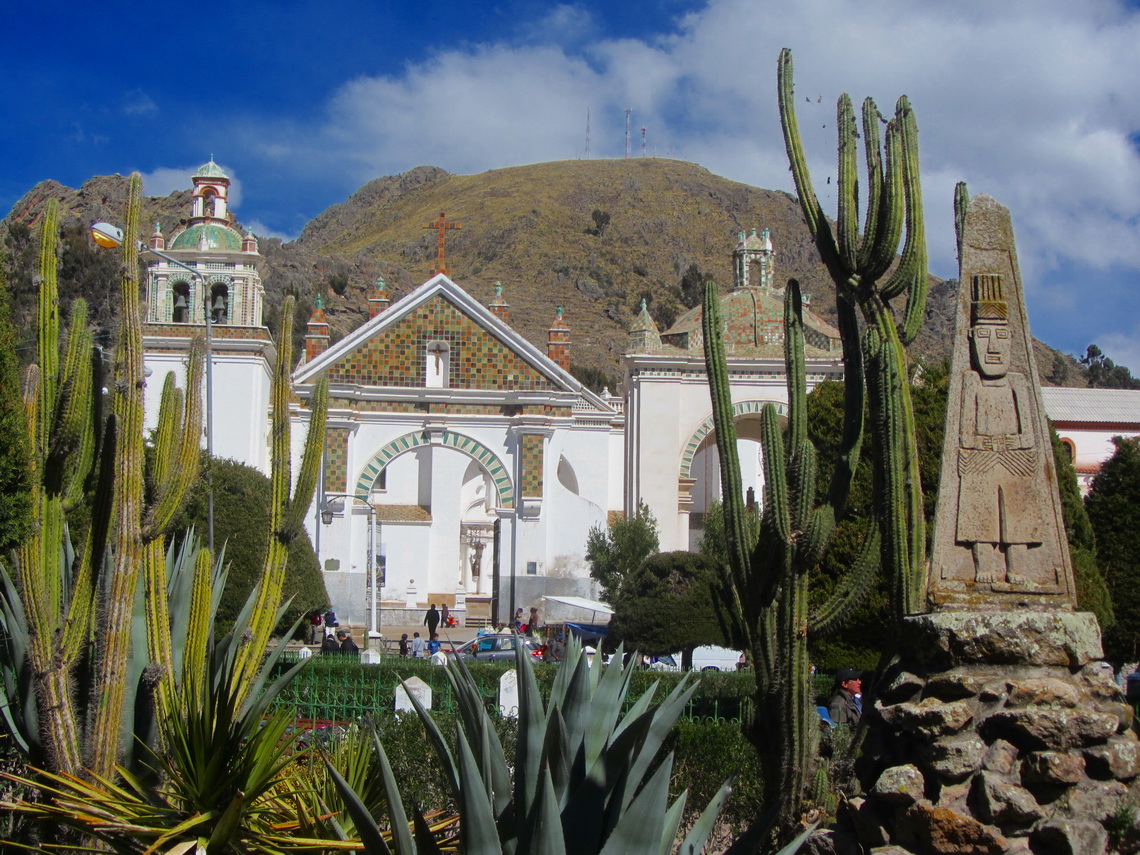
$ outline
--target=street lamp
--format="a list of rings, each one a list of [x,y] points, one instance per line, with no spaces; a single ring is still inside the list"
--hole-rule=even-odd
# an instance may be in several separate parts
[[[365,496],[357,494],[337,493],[323,493],[319,505],[319,511],[322,523],[329,526],[335,517],[340,515],[345,511],[344,503],[346,499],[352,499],[366,506],[368,510],[369,520],[368,550],[367,557],[367,582],[366,586],[369,596],[370,618],[367,648],[371,647],[374,639],[380,639],[377,604],[379,586],[376,582],[374,565],[376,524],[376,508]],[[379,622],[383,622],[381,613]]]
[[[147,245],[141,241],[137,241],[140,252],[149,252],[176,266],[184,269],[199,282],[206,302],[205,309],[205,333],[206,432],[206,450],[210,463],[206,470],[208,526],[208,544],[211,554],[214,555],[214,509],[211,468],[213,457],[212,440],[212,325],[210,314],[208,287],[204,277],[194,268],[165,253]],[[112,224],[104,222],[97,222],[90,227],[91,235],[97,245],[106,248],[114,248],[122,246],[124,239],[123,229]]]

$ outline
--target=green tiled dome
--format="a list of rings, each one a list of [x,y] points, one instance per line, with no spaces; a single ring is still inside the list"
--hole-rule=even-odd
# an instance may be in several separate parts
[[[211,177],[228,178],[225,172],[212,160],[205,164],[198,169],[194,177]]]
[[[242,236],[236,231],[227,227],[211,223],[200,223],[187,228],[176,236],[171,243],[169,248],[177,250],[197,249],[204,235],[206,248],[213,250],[242,251]]]

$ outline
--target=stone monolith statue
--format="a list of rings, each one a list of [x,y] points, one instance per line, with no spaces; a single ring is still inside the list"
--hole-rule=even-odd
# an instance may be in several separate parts
[[[1075,590],[1062,517],[1048,424],[1042,405],[1009,211],[984,194],[971,201],[962,238],[960,266],[961,274],[942,467],[932,547],[929,596],[935,608],[1005,609],[1014,608],[1054,609],[1075,606]]]
[[[1140,851],[1140,824],[1130,806],[1140,802],[1140,744],[1131,726],[1132,714],[1102,657],[1100,632],[1094,615],[1076,610],[1075,588],[1064,530],[1050,438],[1041,402],[1009,212],[990,197],[980,196],[970,201],[960,239],[960,292],[942,467],[927,589],[930,612],[903,619],[898,658],[876,682],[873,707],[863,706],[868,735],[857,766],[864,793],[845,802],[835,834],[857,840],[863,851],[895,855],[940,853],[1057,853],[1103,855],[1109,844],[1109,828],[1122,835],[1123,851]]]

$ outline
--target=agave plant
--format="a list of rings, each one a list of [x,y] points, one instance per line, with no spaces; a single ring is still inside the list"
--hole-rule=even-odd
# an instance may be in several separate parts
[[[250,686],[239,685],[245,670],[241,652],[258,592],[252,592],[232,631],[221,639],[211,640],[201,617],[213,613],[226,575],[221,561],[210,568],[208,550],[198,550],[192,532],[178,550],[167,553],[170,599],[187,597],[193,604],[175,623],[172,636],[181,678],[173,711],[158,718],[161,753],[146,752],[143,774],[122,766],[115,767],[116,778],[91,773],[85,778],[65,772],[36,771],[34,777],[4,776],[47,798],[40,802],[14,801],[0,807],[80,831],[116,852],[280,852],[307,847],[305,841],[282,842],[278,828],[293,818],[289,805],[272,788],[293,754],[286,732],[293,719],[290,711],[269,712],[287,681],[306,663],[300,662],[272,683],[269,678],[283,651],[288,635],[264,658]]]
[[[589,667],[580,645],[572,640],[555,680],[549,703],[544,706],[528,655],[516,648],[516,666],[519,682],[518,736],[515,757],[507,758],[475,681],[461,660],[449,660],[445,669],[459,708],[454,751],[427,711],[412,698],[460,814],[458,847],[467,853],[668,853],[674,851],[686,795],[669,804],[668,791],[673,755],[665,750],[665,740],[697,686],[686,678],[658,704],[654,706],[655,685],[622,714],[634,666]],[[329,771],[341,792],[365,852],[404,855],[442,851],[415,804],[411,823],[379,737],[374,744],[386,796],[390,842],[363,800],[329,763]],[[711,801],[680,846],[682,852],[698,852],[702,847],[731,788],[727,782]]]

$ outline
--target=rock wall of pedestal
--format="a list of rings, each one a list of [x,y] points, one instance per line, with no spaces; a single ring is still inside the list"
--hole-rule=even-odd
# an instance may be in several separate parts
[[[851,800],[841,812],[839,832],[877,855],[920,853],[1042,853],[1098,855],[1108,848],[1108,827],[1124,816],[1123,806],[1135,800],[1140,763],[1140,745],[1132,728],[1132,711],[1101,658],[1100,631],[1092,614],[1067,612],[978,613],[950,612],[907,618],[902,659],[884,675],[873,709],[867,711],[869,731],[859,769],[865,795]]]

